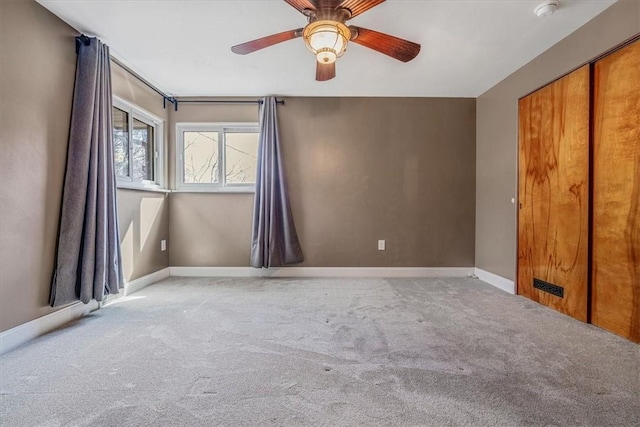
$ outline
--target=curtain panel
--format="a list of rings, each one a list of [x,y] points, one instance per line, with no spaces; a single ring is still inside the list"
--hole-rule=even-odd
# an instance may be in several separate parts
[[[257,174],[252,227],[251,267],[263,268],[282,266],[302,262],[304,259],[298,238],[290,206],[284,169],[281,157],[275,97],[265,97],[261,107]]]
[[[50,306],[64,305],[79,300],[86,304],[94,299],[100,302],[105,294],[117,294],[124,284],[122,269],[117,214],[116,185],[114,168],[112,122],[112,98],[109,48],[97,39],[83,37],[77,39],[77,61],[66,171],[63,192],[56,261],[50,296]]]

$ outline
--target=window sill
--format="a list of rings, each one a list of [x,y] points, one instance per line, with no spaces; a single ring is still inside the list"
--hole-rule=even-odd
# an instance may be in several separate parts
[[[224,187],[219,188],[187,188],[177,189],[170,191],[173,193],[213,193],[236,194],[255,194],[255,188],[240,188]]]
[[[122,189],[127,190],[140,191],[160,193],[170,193],[171,190],[160,188],[161,187],[151,186],[140,185],[129,183],[125,183],[117,182],[116,186],[118,190]]]

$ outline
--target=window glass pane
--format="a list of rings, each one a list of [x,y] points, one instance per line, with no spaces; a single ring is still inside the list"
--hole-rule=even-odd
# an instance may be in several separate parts
[[[258,149],[258,133],[250,133],[225,133],[225,140],[226,182],[230,184],[251,184],[256,182],[257,157]]]
[[[133,170],[133,180],[154,180],[154,127],[134,118],[133,121],[132,144]]]
[[[218,132],[209,132],[187,131],[182,134],[184,139],[183,168],[184,172],[183,183],[219,183],[218,144]]]
[[[129,130],[128,113],[114,107],[113,110],[113,127],[114,149],[114,162],[116,175],[122,177],[129,177]]]

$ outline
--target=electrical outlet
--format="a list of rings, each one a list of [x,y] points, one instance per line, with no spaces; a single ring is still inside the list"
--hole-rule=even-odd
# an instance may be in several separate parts
[[[384,240],[378,240],[378,249],[379,251],[383,251],[386,250],[386,241]]]
[[[166,240],[161,240],[161,251],[166,251]]]

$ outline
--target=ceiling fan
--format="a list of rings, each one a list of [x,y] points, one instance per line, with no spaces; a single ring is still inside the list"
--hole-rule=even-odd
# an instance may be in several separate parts
[[[342,56],[346,50],[348,42],[356,43],[392,57],[403,62],[408,62],[417,56],[421,46],[416,43],[372,30],[346,24],[347,21],[386,1],[384,0],[284,0],[308,18],[308,24],[303,28],[282,32],[237,45],[230,48],[234,53],[243,55],[283,42],[302,36],[307,46],[316,56],[317,61],[316,74],[316,80],[321,81],[329,80],[335,77],[335,60]]]

